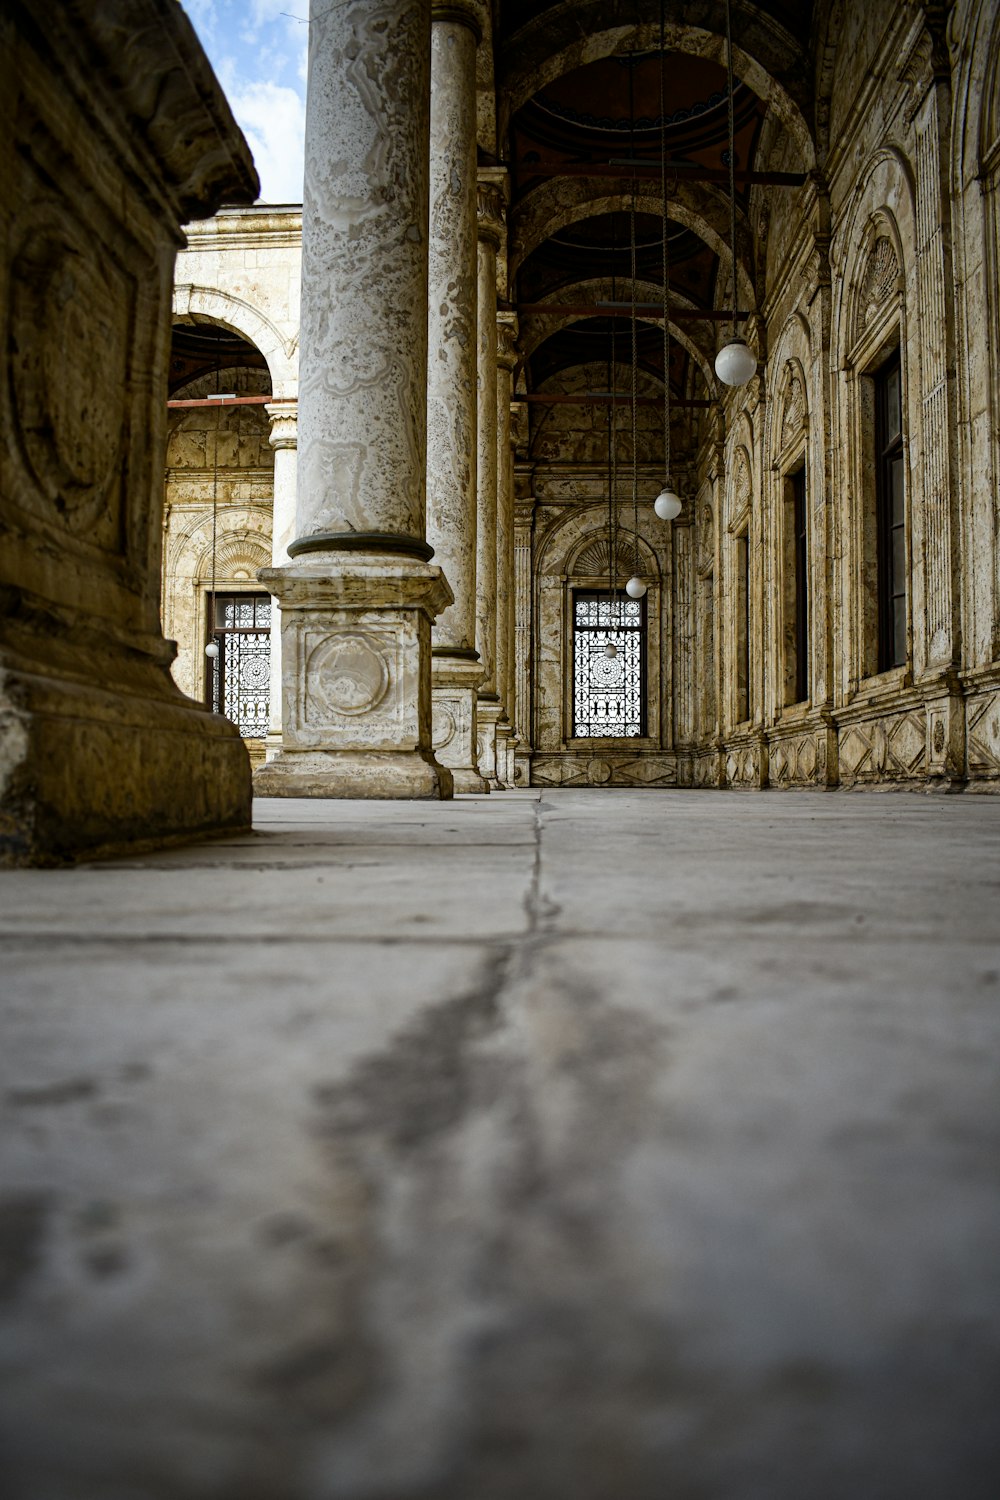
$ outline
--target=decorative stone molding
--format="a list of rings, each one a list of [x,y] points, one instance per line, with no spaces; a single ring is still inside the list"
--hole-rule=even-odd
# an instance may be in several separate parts
[[[497,360],[500,367],[513,371],[519,362],[520,356],[517,341],[517,320],[515,314],[500,314],[497,320]]]
[[[905,113],[908,123],[915,117],[928,91],[936,81],[948,79],[950,70],[946,35],[946,13],[952,7],[943,5],[923,5],[923,17],[916,20],[908,41],[904,46],[897,70],[897,78],[906,91]]]
[[[608,579],[609,575],[610,547],[606,536],[597,536],[586,543],[572,561],[572,574],[577,577]],[[630,533],[617,538],[614,567],[614,575],[617,581],[629,577],[635,569],[635,537]],[[640,567],[646,569],[648,548],[640,540]]]
[[[265,407],[270,423],[269,444],[276,450],[297,449],[298,403],[269,403]]]
[[[85,33],[87,83],[99,74],[107,99],[120,120],[131,150],[144,161],[161,191],[166,190],[179,222],[207,217],[225,203],[252,203],[259,193],[259,182],[250,153],[191,24],[180,6],[164,6],[155,0],[116,0],[111,4],[92,5],[88,0],[72,0],[46,9],[45,26],[51,44],[68,56],[79,48],[79,36]]]
[[[488,23],[488,15],[478,0],[453,0],[447,3],[432,3],[431,14],[432,23],[451,23],[466,26],[473,32],[477,45],[482,42]]]
[[[269,566],[271,559],[271,550],[268,538],[255,537],[244,532],[226,535],[222,541],[217,541],[215,549],[215,575],[217,583],[223,587],[227,581],[242,579],[255,580],[259,571]],[[212,551],[210,543],[199,562],[198,576],[204,583],[212,578]]]
[[[749,457],[745,449],[741,445],[736,451],[733,462],[730,506],[731,510],[730,528],[737,528],[743,523],[750,509],[752,494],[752,481]]]
[[[506,219],[505,196],[501,187],[495,182],[479,179],[477,183],[476,198],[477,231],[478,237],[491,243],[495,249],[499,249]]]
[[[899,261],[891,239],[883,234],[877,237],[868,257],[862,277],[858,301],[855,328],[855,340],[859,339],[874,320],[897,286],[900,272]]]
[[[803,384],[796,367],[789,360],[786,364],[784,385],[782,397],[780,435],[779,442],[780,450],[784,451],[799,434],[805,422],[806,410],[805,394]]]

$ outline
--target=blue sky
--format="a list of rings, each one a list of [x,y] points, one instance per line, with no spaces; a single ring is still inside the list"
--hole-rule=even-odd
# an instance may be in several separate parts
[[[261,181],[261,200],[276,203],[302,201],[304,123],[309,0],[181,0],[251,148]]]

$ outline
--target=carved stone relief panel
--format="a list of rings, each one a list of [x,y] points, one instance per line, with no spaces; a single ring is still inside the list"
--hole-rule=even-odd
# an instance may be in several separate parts
[[[801,378],[795,366],[789,361],[786,367],[786,376],[782,398],[779,446],[780,451],[784,451],[800,433],[806,416],[805,394]]]
[[[375,628],[360,619],[347,617],[332,630],[317,623],[304,623],[297,635],[295,661],[291,668],[297,675],[300,718],[296,731],[303,746],[336,748],[338,732],[346,732],[352,745],[373,748],[397,745],[407,711],[406,694],[399,689],[408,645],[406,624],[397,631],[383,624]]]
[[[855,340],[859,339],[895,290],[900,272],[898,257],[889,236],[881,235],[876,238],[868,257],[862,277],[859,293],[854,334]]]
[[[768,762],[770,782],[775,785],[810,785],[822,778],[817,774],[822,770],[816,736],[810,733],[787,737],[771,744]]]
[[[967,704],[967,749],[968,771],[971,776],[995,777],[1000,775],[1000,691],[971,701]]]
[[[678,761],[674,756],[652,755],[632,756],[603,752],[595,757],[568,753],[557,755],[536,754],[531,760],[531,784],[555,786],[676,786],[679,780]]]
[[[842,779],[846,781],[904,780],[919,777],[926,773],[926,725],[923,710],[868,721],[856,722],[842,728],[839,737],[839,760]]]
[[[127,390],[136,300],[135,280],[97,238],[86,234],[51,201],[40,212],[30,211],[15,225],[10,308],[11,358],[7,369],[9,423],[22,482],[15,488],[20,503],[40,520],[51,522],[107,552],[124,551],[122,464],[128,441],[130,406]]]

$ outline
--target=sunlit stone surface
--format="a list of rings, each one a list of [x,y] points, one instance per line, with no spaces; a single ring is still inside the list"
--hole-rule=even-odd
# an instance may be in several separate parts
[[[377,1500],[766,1500],[994,1500],[998,1457],[1000,1045],[1000,801],[557,790],[422,804],[285,801],[258,805],[258,835],[77,872],[0,875],[3,1055],[0,1064],[0,1398],[4,1500]]]

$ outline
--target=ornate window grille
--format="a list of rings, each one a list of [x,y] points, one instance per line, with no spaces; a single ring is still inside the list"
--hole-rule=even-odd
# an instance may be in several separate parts
[[[573,636],[574,662],[573,737],[634,738],[646,734],[646,598],[635,600],[605,591],[576,591],[573,596],[574,625]],[[605,654],[610,641],[618,648],[613,658]]]
[[[208,663],[207,701],[212,710],[222,714],[236,724],[243,738],[263,738],[269,730],[271,598],[268,594],[215,595],[215,620],[210,622],[210,634],[219,646],[219,655]]]

